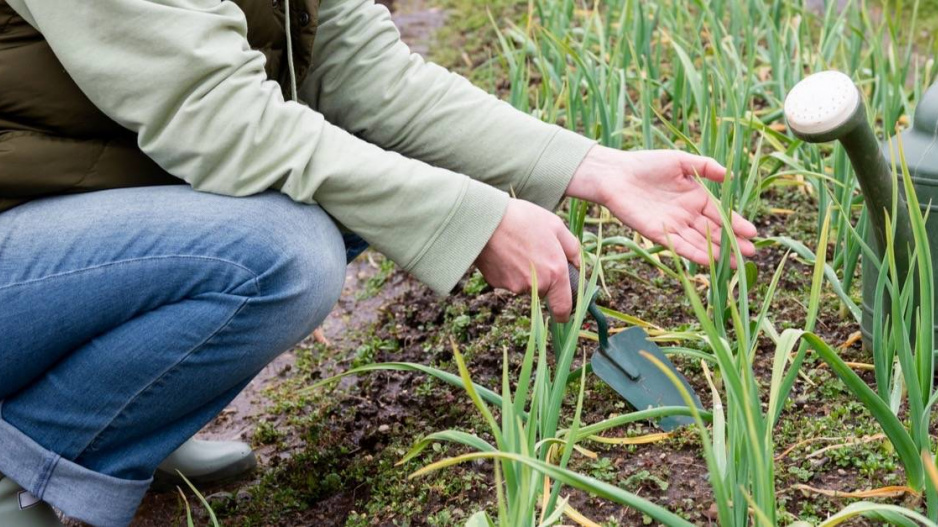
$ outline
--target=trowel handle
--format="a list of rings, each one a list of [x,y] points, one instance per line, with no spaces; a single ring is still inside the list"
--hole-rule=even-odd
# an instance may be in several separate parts
[[[607,318],[595,302],[598,293],[591,299],[587,309],[597,323],[597,333],[600,346],[599,353],[605,355],[609,361],[613,364],[630,379],[635,380],[640,377],[639,371],[632,361],[630,357],[621,353],[613,354],[610,344],[609,337],[609,326]],[[577,294],[579,286],[580,277],[580,273],[573,265],[568,263],[568,270],[572,291],[573,305],[575,310],[577,304]]]
[[[580,278],[580,272],[573,264],[568,262],[568,271],[572,294],[572,305],[574,309],[576,308],[578,299],[578,293]],[[591,298],[590,307],[590,313],[595,315],[599,312],[597,307],[595,313],[592,308],[595,308],[595,304],[596,296],[598,296],[598,291],[592,300]]]
[[[593,317],[597,324],[597,331],[601,347],[604,351],[609,349],[608,338],[608,321],[595,302],[597,294],[591,299],[588,307],[588,311]],[[568,270],[570,282],[572,290],[572,305],[575,310],[577,305],[580,276],[579,270],[572,264],[568,262]]]
[[[569,279],[572,291],[572,305],[575,310],[577,302],[580,275],[579,271],[572,263],[568,262],[568,267]]]

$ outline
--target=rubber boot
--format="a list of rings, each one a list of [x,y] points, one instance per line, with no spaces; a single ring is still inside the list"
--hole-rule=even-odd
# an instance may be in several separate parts
[[[234,479],[250,472],[256,467],[256,457],[248,444],[235,441],[209,441],[190,439],[182,445],[159,466],[154,478],[153,489],[158,490],[167,490],[179,485],[186,486],[179,473],[195,485],[207,485]]]
[[[50,505],[41,501],[8,478],[0,474],[0,526],[7,527],[62,527],[63,525]]]

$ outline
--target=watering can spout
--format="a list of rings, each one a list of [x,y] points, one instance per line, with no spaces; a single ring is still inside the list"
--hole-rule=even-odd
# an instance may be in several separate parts
[[[785,112],[790,128],[797,137],[808,142],[817,143],[840,140],[855,171],[868,211],[873,232],[875,249],[881,258],[886,244],[887,215],[892,216],[894,194],[897,198],[896,213],[893,222],[896,226],[896,256],[899,269],[907,269],[908,252],[906,243],[910,240],[910,229],[902,184],[897,184],[892,168],[868,122],[866,110],[861,93],[851,78],[841,72],[827,71],[807,77],[792,89],[785,102]]]
[[[792,90],[785,102],[785,114],[793,133],[803,140],[814,143],[840,140],[854,168],[867,207],[869,223],[867,240],[882,262],[887,240],[887,217],[893,218],[895,259],[900,282],[905,282],[909,268],[913,238],[903,182],[897,179],[894,169],[904,159],[923,210],[931,209],[926,226],[933,259],[938,258],[938,184],[938,85],[932,86],[923,96],[916,111],[913,126],[882,148],[870,127],[860,91],[849,77],[841,73],[830,71],[808,76]],[[878,309],[877,292],[878,273],[876,265],[863,265],[863,305],[862,326],[864,346],[870,348]],[[933,329],[938,342],[938,324]],[[938,280],[933,279],[933,285],[938,289]],[[888,295],[879,301],[889,302]]]
[[[886,245],[887,215],[895,226],[895,244],[898,269],[907,269],[908,259],[908,244],[911,240],[911,230],[906,203],[904,185],[895,177],[892,165],[888,160],[872,130],[866,123],[866,114],[863,110],[864,124],[840,139],[853,167],[863,195],[872,227],[877,254],[882,258]],[[894,195],[896,200],[895,209],[893,203]]]

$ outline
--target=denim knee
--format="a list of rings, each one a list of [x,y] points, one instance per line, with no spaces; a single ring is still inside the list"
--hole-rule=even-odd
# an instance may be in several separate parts
[[[258,297],[252,303],[271,306],[275,316],[266,327],[272,332],[271,342],[289,348],[313,332],[322,322],[339,299],[345,279],[346,255],[343,237],[331,218],[319,207],[294,203],[281,195],[265,195],[254,199],[250,207],[259,206],[257,210],[246,211],[251,217],[242,225],[250,234],[244,238],[248,257],[247,266],[257,273]]]

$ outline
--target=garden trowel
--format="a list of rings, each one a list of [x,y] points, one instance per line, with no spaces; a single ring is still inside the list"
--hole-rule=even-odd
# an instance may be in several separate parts
[[[675,374],[689,394],[698,408],[702,408],[699,398],[685,378],[654,342],[650,341],[642,328],[634,327],[609,337],[608,321],[596,303],[596,294],[589,302],[588,310],[597,323],[599,346],[591,357],[591,366],[594,373],[634,407],[638,410],[668,406],[687,406],[679,389],[663,371],[640,352],[644,351],[654,357]],[[670,416],[659,419],[657,425],[665,432],[694,422],[692,416]],[[571,265],[569,270],[575,305],[579,279],[579,271]]]

